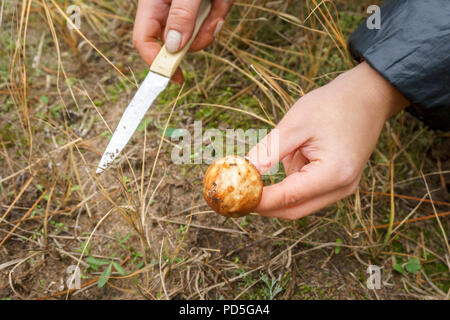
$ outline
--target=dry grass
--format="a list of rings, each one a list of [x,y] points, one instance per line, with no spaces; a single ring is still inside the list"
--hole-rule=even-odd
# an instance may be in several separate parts
[[[83,299],[87,298],[204,299],[387,299],[448,299],[450,281],[448,176],[450,172],[449,136],[428,130],[406,113],[398,115],[388,123],[355,195],[315,215],[296,222],[288,222],[254,216],[233,220],[218,216],[209,210],[201,196],[202,165],[174,165],[169,158],[173,145],[166,130],[175,126],[192,130],[194,120],[201,119],[210,127],[229,128],[269,128],[279,121],[296,99],[329,81],[353,65],[345,47],[346,38],[362,18],[366,1],[236,1],[227,25],[210,49],[190,56],[183,64],[187,82],[183,88],[171,85],[152,110],[148,126],[142,126],[125,150],[114,169],[99,177],[93,173],[111,133],[144,74],[145,67],[131,44],[132,19],[135,9],[129,2],[110,0],[75,1],[82,9],[82,26],[79,32],[67,29],[65,9],[70,1],[41,0],[3,1],[0,8],[0,104],[2,111],[0,126],[0,298],[17,299]],[[369,264],[381,265],[385,283],[381,290],[368,290],[365,284]],[[69,290],[64,286],[69,265],[79,265],[83,274],[81,290]],[[118,263],[126,273],[116,268],[103,288],[97,288],[106,266],[92,266],[94,259]],[[265,182],[271,183],[283,177],[278,174]]]

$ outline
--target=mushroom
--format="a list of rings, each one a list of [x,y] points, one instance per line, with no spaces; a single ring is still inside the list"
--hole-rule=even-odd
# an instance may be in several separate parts
[[[263,187],[261,176],[253,164],[248,159],[237,156],[227,156],[213,162],[207,170],[204,177],[203,184],[203,196],[210,207],[215,211],[225,216],[235,218],[244,216],[252,212],[257,206],[261,199]]]

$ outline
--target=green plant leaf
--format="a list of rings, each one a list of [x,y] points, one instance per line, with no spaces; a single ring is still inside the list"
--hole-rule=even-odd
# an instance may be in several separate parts
[[[91,244],[91,242],[89,242],[86,248],[86,244],[85,242],[81,242],[80,248],[75,250],[79,252],[81,252],[85,251],[84,252],[85,255],[89,255]]]
[[[138,132],[142,132],[148,127],[149,123],[149,119],[147,118],[145,118],[139,125],[137,129]]]
[[[393,269],[401,274],[404,274],[404,270],[402,266],[400,265],[402,264],[398,264],[398,263],[394,265],[393,264]]]
[[[112,263],[110,263],[107,268],[107,269],[104,270],[99,279],[97,284],[98,286],[98,288],[102,288],[107,282],[108,281],[111,274],[112,268]]]
[[[406,271],[407,271],[412,274],[416,274],[420,271],[421,267],[420,260],[416,258],[411,258],[405,266]]]
[[[40,99],[44,104],[48,105],[49,100],[47,96],[41,96]]]
[[[164,137],[168,137],[170,138],[176,130],[176,129],[171,127],[167,127],[167,128],[164,134],[166,136]]]
[[[127,275],[126,274],[126,271],[116,262],[112,262],[113,265],[116,271],[118,272],[123,276]]]
[[[107,260],[101,259],[97,259],[93,257],[89,257],[85,259],[87,260],[86,261],[93,270],[97,271],[99,266],[103,266],[108,264],[111,263]]]
[[[182,136],[184,131],[180,129],[171,127],[167,127],[166,131],[165,132],[164,136],[169,138]],[[165,130],[161,129],[161,133]]]
[[[70,189],[71,192],[76,191],[80,189],[80,185],[74,185],[76,186],[72,186]]]
[[[340,246],[336,246],[335,249],[335,254],[339,254],[341,251],[342,247]],[[337,238],[336,241],[337,244],[341,244],[343,243],[341,239],[339,238]]]
[[[270,283],[267,275],[263,274],[261,277],[262,281],[269,287],[270,287]]]
[[[131,237],[131,233],[129,233],[126,235],[121,239],[120,238],[120,243],[124,243]]]
[[[91,267],[93,266],[97,267],[102,265],[106,265],[110,263],[110,261],[103,259],[99,259],[92,257],[88,257],[86,260],[86,261]]]
[[[278,284],[277,284],[272,294],[271,300],[272,300],[284,289]]]

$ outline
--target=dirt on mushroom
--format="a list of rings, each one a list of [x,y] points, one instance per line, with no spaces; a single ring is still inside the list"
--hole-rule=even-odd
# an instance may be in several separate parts
[[[228,217],[242,217],[252,212],[261,200],[263,185],[261,177],[254,165],[250,163],[248,159],[232,155],[217,160],[213,162],[206,172],[204,180],[203,196],[210,207],[217,212]]]

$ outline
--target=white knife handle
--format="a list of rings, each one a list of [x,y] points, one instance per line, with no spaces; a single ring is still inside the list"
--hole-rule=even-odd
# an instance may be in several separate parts
[[[150,67],[150,71],[157,73],[166,77],[171,78],[177,69],[181,62],[181,61],[189,49],[193,41],[197,35],[199,30],[209,13],[211,9],[211,4],[210,0],[203,0],[200,7],[192,37],[184,47],[183,49],[176,53],[169,53],[164,45]]]

